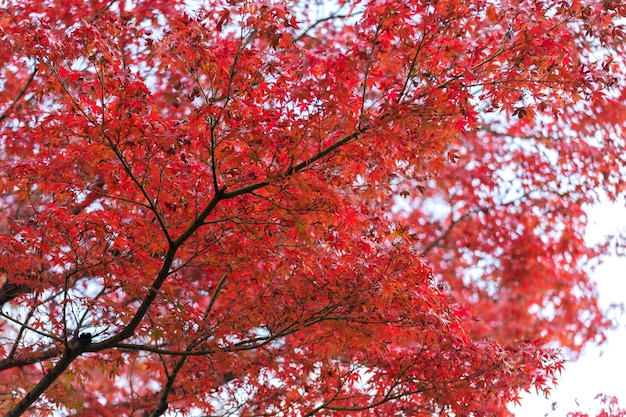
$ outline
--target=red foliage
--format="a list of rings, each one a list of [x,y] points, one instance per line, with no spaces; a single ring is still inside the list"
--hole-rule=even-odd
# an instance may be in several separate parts
[[[417,0],[339,1],[337,5],[314,6],[312,2],[209,0],[185,6],[175,1],[14,1],[0,11],[0,307],[0,410],[10,416],[47,414],[54,410],[88,416],[161,415],[167,410],[215,415],[406,415],[503,416],[522,390],[547,390],[563,365],[554,347],[577,353],[588,342],[601,341],[610,323],[598,306],[589,267],[609,246],[588,247],[583,240],[586,224],[583,206],[624,194],[624,36],[620,24],[626,8],[615,1]]]
[[[599,395],[595,398],[599,400],[602,407],[595,417],[622,417],[626,416],[626,410],[620,407],[618,399],[615,397],[603,395]],[[592,415],[582,412],[572,412],[568,413],[568,417],[591,417]]]

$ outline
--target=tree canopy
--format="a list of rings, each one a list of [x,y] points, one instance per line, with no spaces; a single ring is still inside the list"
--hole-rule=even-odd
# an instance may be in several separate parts
[[[8,416],[76,413],[83,416],[205,415],[210,416],[504,416],[523,390],[547,391],[564,364],[560,350],[574,356],[589,342],[601,342],[612,323],[600,308],[590,271],[601,256],[625,243],[620,236],[594,247],[585,243],[585,206],[624,196],[625,126],[624,4],[614,0],[389,0],[317,2],[303,1],[206,0],[185,4],[170,0],[10,1],[0,11],[0,410]]]

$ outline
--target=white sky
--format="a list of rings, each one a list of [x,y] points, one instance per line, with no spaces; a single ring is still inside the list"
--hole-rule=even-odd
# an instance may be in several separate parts
[[[558,384],[548,399],[538,395],[524,394],[521,406],[512,408],[517,417],[541,417],[545,416],[556,417],[566,416],[568,412],[581,411],[595,417],[599,409],[599,403],[595,398],[597,394],[613,395],[619,397],[621,407],[626,408],[626,316],[622,316],[619,328],[608,335],[608,342],[601,347],[589,346],[577,362],[567,364]],[[610,257],[596,271],[595,276],[599,291],[601,305],[605,308],[614,303],[626,303],[626,258]],[[604,204],[588,210],[589,220],[589,229],[586,237],[589,242],[596,242],[603,236],[626,228],[626,207],[623,202],[619,204]],[[552,405],[556,401],[556,409],[552,412]]]

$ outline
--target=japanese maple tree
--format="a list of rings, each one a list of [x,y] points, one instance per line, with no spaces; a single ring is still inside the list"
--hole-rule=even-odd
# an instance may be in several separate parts
[[[9,416],[63,414],[90,416],[196,415],[231,416],[396,415],[504,416],[523,390],[547,391],[562,366],[558,348],[575,355],[587,342],[601,342],[611,323],[599,306],[589,267],[611,247],[585,245],[585,205],[623,196],[624,158],[624,4],[617,1],[539,0],[387,0],[326,2],[210,0],[185,4],[170,0],[12,1],[0,9],[0,411]]]

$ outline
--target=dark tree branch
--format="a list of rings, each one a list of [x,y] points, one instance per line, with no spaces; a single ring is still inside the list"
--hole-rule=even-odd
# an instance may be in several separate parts
[[[35,77],[38,72],[38,68],[36,65],[29,78],[24,86],[18,95],[9,106],[1,116],[0,114],[0,123],[7,119],[11,110],[16,107],[17,104],[23,97],[27,92]]]
[[[6,417],[17,417],[23,414],[57,379],[61,375],[62,375],[72,362],[86,350],[90,342],[91,338],[80,337],[72,343],[66,349],[61,359],[57,362],[53,368],[48,371],[35,387],[30,390],[5,416]]]

